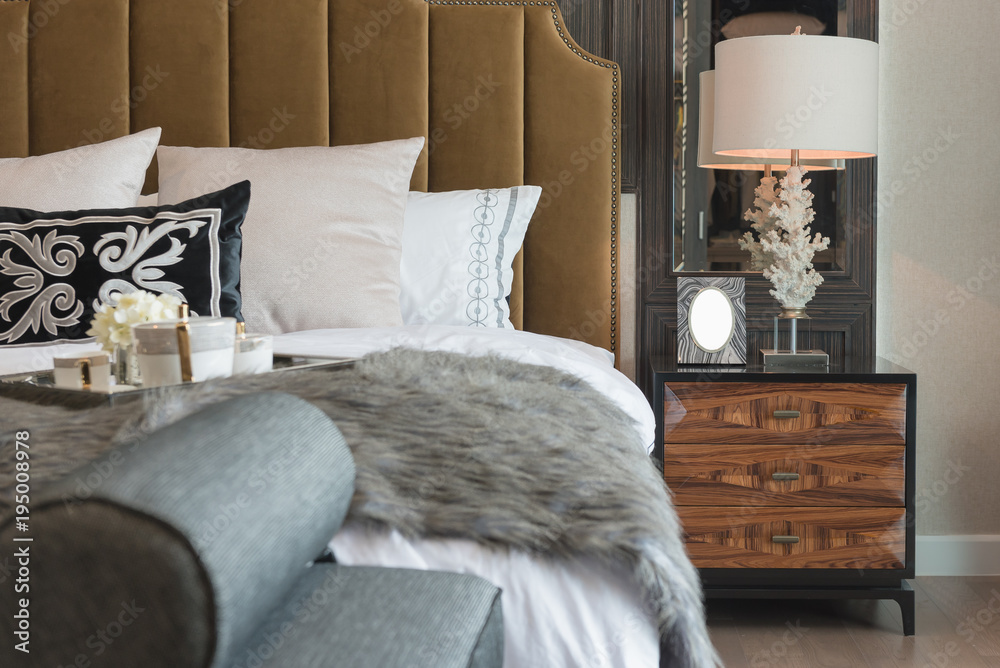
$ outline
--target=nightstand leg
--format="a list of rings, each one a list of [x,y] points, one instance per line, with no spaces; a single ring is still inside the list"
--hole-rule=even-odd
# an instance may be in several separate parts
[[[915,594],[912,588],[908,583],[904,581],[899,589],[893,597],[900,607],[903,625],[903,630],[904,636],[911,636],[915,634]]]

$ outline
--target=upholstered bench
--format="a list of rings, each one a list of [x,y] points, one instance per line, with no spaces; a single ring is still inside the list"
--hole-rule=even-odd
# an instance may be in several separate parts
[[[354,489],[354,462],[341,434],[325,415],[304,401],[282,394],[257,394],[222,402],[115,451],[113,470],[94,487],[82,490],[75,474],[31,497],[29,532],[20,532],[13,517],[0,525],[0,544],[7,550],[27,550],[28,592],[14,595],[10,578],[0,599],[0,665],[7,666],[322,667],[485,667],[502,665],[503,629],[499,589],[478,577],[448,573],[347,566],[316,560],[344,520]],[[30,654],[17,650],[22,637]]]

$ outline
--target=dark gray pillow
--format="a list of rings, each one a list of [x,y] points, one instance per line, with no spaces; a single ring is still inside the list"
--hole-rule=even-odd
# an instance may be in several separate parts
[[[107,210],[87,210],[44,213],[27,209],[0,207],[0,345],[22,345],[85,339],[97,305],[118,294],[139,289],[177,296],[199,315],[226,316],[243,320],[240,289],[241,229],[250,201],[250,182],[244,181],[226,189],[175,205]]]

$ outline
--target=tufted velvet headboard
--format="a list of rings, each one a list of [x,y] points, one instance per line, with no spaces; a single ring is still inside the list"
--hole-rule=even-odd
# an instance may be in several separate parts
[[[437,191],[530,184],[543,185],[544,193],[523,248],[523,280],[511,295],[512,320],[529,331],[580,339],[617,352],[617,239],[619,208],[619,68],[582,51],[566,32],[555,1],[439,0],[0,0],[0,157],[35,155],[116,137],[153,126],[163,127],[163,145],[277,147],[352,144],[424,135],[428,143],[413,176],[412,189]],[[144,191],[157,188],[154,163]]]

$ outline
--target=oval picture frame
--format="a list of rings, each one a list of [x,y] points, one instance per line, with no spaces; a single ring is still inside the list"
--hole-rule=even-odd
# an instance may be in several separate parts
[[[677,277],[677,338],[678,364],[725,365],[745,365],[747,347],[746,334],[745,281],[744,277]]]
[[[731,341],[736,329],[736,314],[730,296],[716,286],[704,286],[691,299],[688,318],[688,328],[694,345],[706,353],[716,353],[725,348]]]

